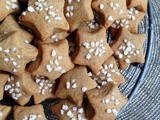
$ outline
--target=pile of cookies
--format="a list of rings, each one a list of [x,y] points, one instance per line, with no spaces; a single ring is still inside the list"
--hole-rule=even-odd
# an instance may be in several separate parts
[[[46,120],[44,109],[40,103],[48,99],[60,98],[60,102],[51,106],[51,111],[56,115],[59,120],[114,120],[119,111],[127,102],[127,98],[118,90],[118,86],[126,81],[118,69],[125,69],[132,63],[144,63],[145,61],[143,53],[143,45],[145,41],[145,34],[138,34],[138,25],[142,20],[145,15],[147,7],[147,0],[18,0],[1,0],[0,3],[0,73],[0,101],[6,96],[10,96],[11,100],[15,101],[19,105],[13,106],[12,111],[10,107],[12,106],[0,105],[0,120],[6,120],[10,112],[13,112],[14,116],[14,120]],[[31,106],[24,106],[33,99],[35,105]],[[108,33],[109,33],[113,43],[107,43]]]

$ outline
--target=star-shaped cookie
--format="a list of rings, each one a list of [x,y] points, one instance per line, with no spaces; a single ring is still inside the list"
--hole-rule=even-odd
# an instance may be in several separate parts
[[[125,1],[127,2],[127,7],[130,8],[135,7],[139,10],[145,12],[146,12],[147,8],[148,0],[129,0]]]
[[[94,0],[92,4],[92,8],[97,12],[100,14],[100,18],[102,21],[104,26],[107,28],[116,20],[124,18],[127,16],[127,12],[126,1],[124,0]]]
[[[36,105],[27,107],[21,106],[15,106],[13,110],[14,111],[13,115],[14,113],[14,120],[47,120],[46,116],[45,118],[44,110],[42,105]]]
[[[0,11],[0,21],[2,21],[5,17],[11,13],[13,14],[18,13],[19,13],[20,9],[18,2],[18,0],[0,0],[0,6],[1,10]]]
[[[98,72],[95,74],[94,74],[91,72],[88,73],[89,76],[98,83],[99,87],[100,86],[106,85],[108,82],[112,82],[114,83],[118,86],[125,81],[125,80],[122,74],[119,72],[115,58],[112,56],[106,60],[101,67],[99,71],[100,72]]]
[[[0,105],[0,120],[7,120],[7,117],[11,111],[11,107],[9,106],[4,105]]]
[[[66,18],[69,23],[70,27],[70,32],[72,32],[78,28],[80,24],[83,24],[81,23],[86,22],[93,19],[94,18],[92,9],[91,8],[91,4],[92,0],[65,0],[65,2],[64,13]]]
[[[137,10],[136,8],[129,8],[127,12],[127,18],[121,19],[122,20],[117,20],[112,24],[111,29],[111,35],[113,40],[114,40],[118,37],[117,33],[118,35],[121,31],[121,27],[122,28],[128,29],[131,33],[137,33],[138,31],[138,26],[140,22],[141,22],[145,15],[145,13]]]
[[[4,20],[2,23],[1,25],[0,23],[0,31],[1,35],[3,32],[5,34],[15,31],[19,32],[19,35],[23,38],[26,43],[30,43],[32,41],[33,37],[33,35],[27,31],[21,28],[15,19],[12,15],[8,15]]]
[[[93,73],[97,73],[99,70],[104,61],[112,55],[113,53],[112,49],[111,49],[107,43],[106,34],[106,29],[103,27],[102,27],[96,31],[92,33],[82,32],[83,31],[78,31],[77,34],[76,48],[74,56],[73,61],[75,64],[84,65],[88,66],[93,72]]]
[[[82,102],[83,102],[84,94],[87,91],[97,87],[97,86],[96,82],[89,77],[87,73],[87,68],[84,66],[76,66],[76,67],[69,71],[63,75],[61,76],[59,85],[56,91],[55,95],[60,98],[68,98],[72,101],[79,106],[81,106]]]
[[[127,30],[123,28],[121,32],[121,34],[117,41],[115,41],[112,46],[113,47],[111,47],[114,52],[115,57],[118,59],[119,65],[121,69],[125,69],[130,63],[144,63],[145,59],[144,58],[143,49],[143,45],[145,41],[145,35],[143,34],[133,34],[131,33]]]
[[[95,111],[93,112],[86,110],[87,113],[86,114],[88,119],[97,120],[115,120],[115,117],[120,109],[127,103],[127,98],[123,95],[120,92],[118,88],[115,84],[111,83],[109,83],[106,85],[101,87],[101,89],[93,89],[89,91],[86,92],[87,98],[89,102],[87,109],[92,109]]]
[[[74,104],[68,100],[66,99],[61,100],[58,104],[55,104],[51,106],[51,110],[56,116],[59,120],[87,120],[85,116],[85,112],[83,107],[82,106],[78,106]]]
[[[71,61],[70,57],[69,56],[69,46],[67,40],[63,40],[59,42],[54,44],[47,44],[39,45],[39,53],[40,53],[36,60],[32,63],[31,64],[28,69],[32,74],[32,75],[36,75],[45,76],[50,80],[55,80],[60,77],[60,76],[68,71],[74,67],[74,65]]]
[[[0,100],[4,99],[3,98],[4,92],[4,87],[7,81],[7,78],[10,76],[8,74],[0,73]]]
[[[35,75],[34,80],[38,86],[38,93],[37,93],[33,95],[35,105],[36,104],[38,104],[47,99],[52,98],[56,98],[56,97],[53,93],[55,92],[56,86],[56,82],[54,81],[49,80],[44,76],[36,76]]]
[[[63,11],[64,4],[64,0],[60,0],[62,1],[60,3],[59,0],[29,0],[29,2],[27,10],[24,12],[22,14],[19,19],[21,24],[22,24],[27,27],[33,30],[41,40],[45,40],[50,37],[58,30],[65,30],[65,31],[69,30],[69,25],[64,16]]]
[[[25,105],[30,100],[31,96],[37,93],[38,93],[38,85],[33,81],[31,76],[29,72],[25,71],[23,75],[20,77],[10,75],[7,79],[7,82],[4,88],[4,89],[17,103],[21,105]]]
[[[38,52],[38,50],[33,46],[29,44],[24,42],[24,40],[22,36],[21,35],[20,37],[18,32],[13,32],[11,33],[5,34],[5,35],[3,34],[1,39],[1,34],[0,37],[0,64],[0,70],[3,71],[9,72],[15,75],[20,76],[22,75],[25,69],[27,63],[28,63],[33,60],[37,56]]]

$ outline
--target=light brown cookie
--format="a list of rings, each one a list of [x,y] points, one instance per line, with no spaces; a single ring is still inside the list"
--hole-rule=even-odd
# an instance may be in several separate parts
[[[128,31],[129,30],[123,29],[121,32],[121,34],[118,39],[118,40],[113,43],[112,47],[111,47],[114,52],[115,57],[118,59],[118,62],[121,69],[125,69],[129,64],[130,66],[130,63],[144,63],[145,61],[143,51],[143,45],[145,41],[145,35],[143,34],[133,34]]]
[[[65,99],[62,100],[57,104],[51,106],[51,109],[54,114],[58,117],[58,120],[86,120],[85,116],[85,112],[83,107],[80,107]]]
[[[145,12],[146,12],[147,8],[148,0],[129,0],[125,1],[127,2],[127,7],[130,8],[135,7],[139,10]]]
[[[127,103],[127,98],[119,92],[119,91],[116,85],[112,83],[108,83],[107,85],[101,87],[101,89],[93,89],[89,91],[86,92],[87,97],[90,105],[92,105],[89,107],[92,107],[94,111],[93,113],[87,110],[88,113],[86,114],[88,118],[88,119],[97,120],[115,120],[115,117],[120,109]]]
[[[59,42],[54,44],[44,44],[39,46],[39,55],[37,59],[32,63],[31,64],[28,69],[31,73],[32,71],[32,75],[36,75],[45,76],[49,79],[51,80],[55,80],[61,76],[64,73],[68,71],[74,67],[74,65],[71,61],[69,55],[69,46],[67,40],[63,40]]]
[[[15,19],[12,15],[10,15],[6,17],[2,23],[1,25],[0,23],[0,33],[4,33],[5,34],[15,31],[19,32],[19,36],[21,36],[24,40],[26,42],[30,43],[33,39],[33,35],[27,31],[21,28]]]
[[[8,116],[11,110],[11,107],[9,106],[4,105],[0,105],[0,120],[7,120],[7,116]]]
[[[98,72],[95,74],[94,74],[91,72],[88,73],[89,76],[98,83],[99,87],[100,86],[106,85],[108,82],[112,82],[115,83],[118,87],[121,83],[125,82],[125,80],[121,73],[119,72],[115,58],[112,56],[106,60],[101,67],[99,71],[100,72]]]
[[[56,30],[62,30],[66,31],[69,29],[69,25],[64,16],[63,11],[64,4],[64,0],[60,0],[62,1],[60,3],[59,0],[45,0],[47,1],[41,0],[42,1],[36,0],[30,0],[28,6],[27,10],[24,12],[22,14],[19,19],[21,24],[22,24],[27,27],[33,30],[41,40],[45,40],[50,37],[56,33]]]
[[[124,0],[94,0],[92,4],[92,8],[101,15],[100,16],[100,17],[102,25],[103,25],[107,28],[112,25],[112,23],[116,20],[125,18],[127,16],[127,12],[126,1]]]
[[[38,86],[38,91],[39,89],[38,93],[37,93],[33,95],[35,105],[36,104],[38,104],[47,99],[52,98],[56,98],[56,96],[54,94],[56,88],[56,84],[55,81],[52,81],[43,76],[36,76],[35,75],[34,80],[37,84]]]
[[[91,4],[92,0],[65,0],[65,2],[64,13],[66,18],[69,23],[70,27],[70,32],[72,32],[78,28],[80,24],[83,24],[81,23],[86,22],[93,19],[94,18],[93,13],[91,8]]]
[[[137,10],[136,8],[129,8],[128,11],[127,18],[119,20],[117,20],[112,24],[111,29],[111,36],[113,40],[117,39],[119,34],[120,33],[122,29],[120,28],[124,28],[127,29],[132,33],[137,33],[138,31],[138,26],[140,22],[141,22],[144,17],[145,13]]]
[[[14,108],[14,119],[17,120],[47,120],[45,116],[43,106],[41,105],[36,105],[28,107],[16,106]]]
[[[0,64],[0,70],[3,71],[9,72],[15,75],[20,76],[22,75],[25,69],[27,63],[28,63],[33,60],[37,56],[38,52],[38,50],[33,46],[28,43],[25,43],[23,37],[19,36],[19,33],[17,32],[14,32],[3,35],[5,34],[0,35]]]
[[[17,103],[21,105],[25,105],[30,99],[31,95],[38,93],[38,87],[36,83],[34,83],[29,72],[25,71],[23,75],[21,77],[11,76],[8,77],[7,82],[4,88],[4,89]]]
[[[19,13],[20,9],[18,2],[18,0],[1,0],[0,3],[0,9],[1,7],[0,14],[0,21],[2,21],[5,17],[11,13],[16,14],[14,13]]]
[[[76,67],[69,71],[63,75],[61,76],[59,85],[56,91],[55,95],[60,98],[67,98],[74,102],[76,105],[81,106],[83,101],[84,95],[85,92],[92,89],[97,87],[97,86],[96,82],[89,77],[87,73],[87,68],[84,66],[76,66]]]
[[[0,100],[4,99],[3,98],[4,92],[4,87],[7,81],[7,78],[10,76],[8,74],[0,73]]]
[[[104,61],[112,55],[113,53],[112,49],[111,49],[107,43],[106,34],[106,30],[103,26],[102,28],[97,31],[96,31],[92,33],[88,33],[80,31],[77,32],[76,48],[75,53],[73,57],[73,62],[76,64],[81,65],[85,65],[89,67],[93,72],[93,73],[97,73],[99,70]]]

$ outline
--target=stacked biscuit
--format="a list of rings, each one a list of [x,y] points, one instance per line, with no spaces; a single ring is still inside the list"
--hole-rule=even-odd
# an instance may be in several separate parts
[[[47,99],[61,98],[60,102],[51,106],[51,109],[58,119],[63,120],[114,120],[119,110],[127,103],[127,98],[118,90],[118,86],[124,82],[125,80],[119,69],[125,69],[132,63],[144,63],[143,45],[145,41],[145,34],[138,34],[138,25],[142,20],[145,15],[147,7],[147,0],[62,0],[23,0],[19,1],[15,0],[0,0],[0,22],[1,20],[0,29],[0,101],[6,96],[9,96],[20,105],[14,107],[13,111],[15,120],[46,120],[43,107],[39,104]],[[11,106],[0,105],[0,119],[5,120],[11,111]],[[35,105],[31,106],[24,106],[31,100],[32,97]],[[107,31],[111,35],[112,43],[107,43],[108,36]]]

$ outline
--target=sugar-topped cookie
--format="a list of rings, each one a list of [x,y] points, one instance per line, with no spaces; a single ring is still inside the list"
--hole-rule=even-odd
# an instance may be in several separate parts
[[[47,120],[46,116],[45,118],[44,110],[42,105],[36,105],[27,107],[19,106],[15,106],[14,109],[14,119],[17,120]]]
[[[65,0],[65,2],[64,13],[66,18],[69,23],[70,28],[70,32],[72,32],[78,28],[80,24],[83,24],[81,23],[86,22],[93,19],[94,18],[93,13],[91,8],[91,4],[92,0]]]
[[[56,115],[59,120],[87,120],[85,116],[85,112],[83,107],[79,106],[78,106],[74,104],[68,100],[66,99],[61,100],[58,104],[56,104],[51,106],[51,109],[55,115]]]
[[[1,0],[0,3],[0,9],[1,7],[0,14],[0,21],[2,21],[5,17],[11,13],[15,14],[13,13],[19,13],[20,9],[18,2],[18,0]]]
[[[96,82],[89,77],[87,73],[87,68],[84,66],[76,66],[76,67],[64,74],[60,77],[60,82],[56,91],[55,95],[60,98],[67,98],[74,102],[76,104],[80,106],[81,106],[82,102],[83,102],[84,94],[87,91],[97,87],[97,86]]]
[[[36,75],[45,76],[49,79],[52,80],[54,80],[60,77],[60,76],[68,71],[74,67],[74,65],[71,60],[69,56],[69,46],[67,40],[63,40],[59,42],[54,44],[45,44],[39,45],[39,55],[36,60],[32,63],[31,64],[28,69],[29,69],[30,72],[32,72],[32,75]]]
[[[94,73],[98,72],[101,66],[106,59],[110,57],[113,53],[112,49],[111,49],[107,43],[106,34],[106,30],[103,26],[102,28],[97,30],[97,31],[90,33],[85,32],[81,31],[78,31],[77,33],[76,48],[75,53],[73,57],[73,62],[76,64],[81,65],[85,65],[89,67]]]
[[[11,111],[11,107],[9,106],[4,105],[0,105],[0,120],[7,120],[7,117]]]
[[[91,72],[88,73],[89,76],[98,83],[99,87],[100,86],[106,85],[108,82],[112,82],[114,83],[118,86],[125,81],[125,80],[122,74],[119,72],[115,58],[112,56],[106,60],[101,67],[99,71],[95,74],[94,74]]]
[[[10,76],[8,74],[0,73],[0,100],[4,99],[3,98],[4,92],[4,87],[7,81],[7,78]]]
[[[56,30],[63,30],[67,31],[69,29],[69,25],[64,16],[63,11],[64,4],[64,0],[58,1],[60,0],[30,0],[28,4],[28,7],[26,11],[24,11],[20,17],[20,23],[33,30],[37,35],[40,39],[45,40],[50,37],[55,33],[56,33]]]
[[[89,102],[89,106],[88,109],[92,109],[96,112],[92,112],[88,110],[85,111],[87,112],[86,114],[88,119],[97,120],[115,120],[115,117],[120,109],[127,103],[127,99],[124,95],[119,92],[118,88],[115,84],[111,83],[109,83],[106,85],[101,87],[101,89],[93,89],[89,91],[86,92],[87,98]],[[89,108],[90,107],[92,108]]]
[[[112,48],[112,49],[114,52],[115,57],[118,59],[119,65],[121,69],[123,69],[127,67],[130,63],[144,63],[145,61],[143,51],[143,45],[145,41],[145,35],[143,34],[133,34],[128,31],[129,30],[123,29],[121,32],[121,34],[118,39],[118,40],[113,43]]]
[[[36,83],[33,82],[35,81],[33,81],[29,72],[25,71],[23,75],[20,77],[12,76],[12,75],[7,78],[7,82],[4,88],[4,89],[15,101],[21,105],[25,105],[30,99],[31,95],[38,93],[38,87]]]
[[[52,80],[47,79],[47,77],[43,76],[38,76],[38,75],[34,77],[34,80],[38,86],[38,93],[37,93],[33,95],[35,105],[36,104],[38,104],[47,99],[53,98],[57,98],[56,97],[53,92],[54,92],[56,88],[56,84],[55,81],[50,81]]]
[[[28,43],[25,43],[23,37],[19,36],[19,33],[17,32],[11,32],[13,33],[4,34],[6,35],[2,34],[2,35],[0,34],[0,57],[1,55],[0,62],[0,70],[3,71],[9,72],[15,75],[20,76],[22,75],[25,69],[27,63],[28,63],[33,60],[37,56],[38,52],[38,50],[33,46]],[[2,39],[1,37],[2,36]]]
[[[126,1],[124,0],[94,0],[92,4],[92,8],[97,12],[100,14],[101,23],[107,28],[116,20],[124,18],[127,16],[127,12]]]

